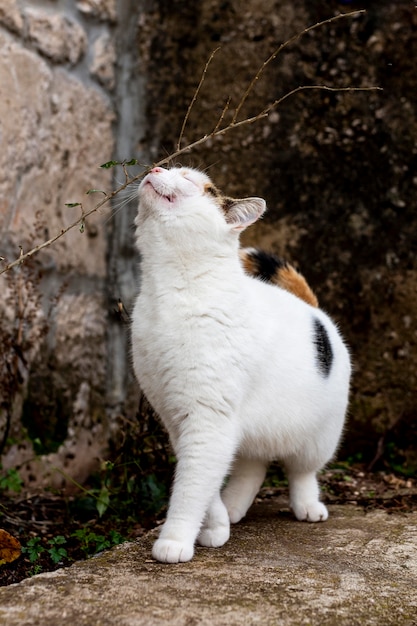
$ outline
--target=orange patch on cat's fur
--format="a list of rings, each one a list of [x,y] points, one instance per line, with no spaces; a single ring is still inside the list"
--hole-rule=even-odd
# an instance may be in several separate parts
[[[318,307],[318,300],[316,296],[309,286],[304,277],[291,265],[286,265],[288,266],[279,270],[277,278],[273,281],[279,286],[287,290],[314,307]]]
[[[303,275],[299,272],[290,264],[272,255],[252,249],[241,249],[239,254],[245,271],[250,275],[276,285],[292,293],[313,307],[318,307],[318,300]],[[269,271],[266,277],[263,266],[263,260],[268,259],[270,263],[268,270],[273,266],[274,272]]]

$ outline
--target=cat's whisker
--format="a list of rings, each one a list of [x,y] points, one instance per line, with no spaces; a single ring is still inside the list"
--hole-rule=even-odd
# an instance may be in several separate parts
[[[110,211],[109,215],[103,220],[103,224],[107,224],[120,212],[127,206],[132,203],[136,203],[134,204],[137,205],[138,199],[138,186],[136,186],[133,192],[130,188],[124,196],[119,198],[111,204]]]

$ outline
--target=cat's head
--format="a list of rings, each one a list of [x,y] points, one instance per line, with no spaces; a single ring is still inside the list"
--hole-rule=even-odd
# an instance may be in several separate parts
[[[187,229],[187,227],[196,232],[203,232],[213,228],[221,231],[238,233],[261,217],[266,209],[266,205],[263,199],[255,197],[240,199],[234,199],[224,196],[214,185],[208,176],[201,172],[191,168],[176,167],[171,169],[155,167],[143,180],[139,188],[139,206],[138,215],[135,222],[138,227],[148,219],[157,220]]]

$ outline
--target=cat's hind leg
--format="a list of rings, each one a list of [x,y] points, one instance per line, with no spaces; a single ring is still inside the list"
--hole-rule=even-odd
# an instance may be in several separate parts
[[[266,472],[266,465],[263,461],[241,457],[237,457],[234,463],[230,477],[228,482],[222,493],[222,499],[228,512],[231,523],[237,523],[244,517],[254,500],[264,480]]]
[[[228,540],[230,536],[230,523],[227,510],[220,497],[220,493],[217,493],[213,499],[206,514],[203,524],[197,539],[199,544],[206,547],[219,547],[225,544]]]
[[[328,512],[326,507],[319,499],[319,487],[315,471],[305,472],[297,471],[293,468],[288,468],[288,476],[290,495],[290,505],[296,518],[300,521],[316,522],[325,521],[328,517]]]

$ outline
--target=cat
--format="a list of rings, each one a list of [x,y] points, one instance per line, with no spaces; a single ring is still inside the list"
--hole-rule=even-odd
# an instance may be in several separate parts
[[[267,204],[260,198],[233,199],[222,195],[206,174],[190,168],[163,169],[155,166],[139,185],[139,203],[136,219],[136,242],[141,265],[140,290],[133,309],[131,331],[133,366],[140,387],[166,427],[177,461],[167,517],[151,553],[157,561],[172,563],[191,561],[196,541],[202,546],[221,547],[230,537],[230,523],[237,523],[245,516],[263,482],[269,462],[279,459],[288,475],[291,508],[297,520],[325,521],[329,513],[320,499],[316,473],[333,457],[342,433],[348,401],[351,366],[349,353],[334,323],[315,304],[314,293],[303,299],[272,283],[258,252],[239,251],[239,234],[263,215]],[[265,280],[248,275],[257,271]]]

